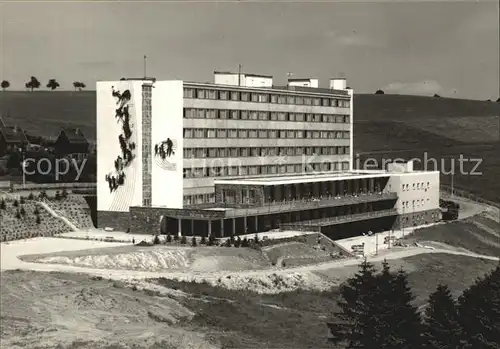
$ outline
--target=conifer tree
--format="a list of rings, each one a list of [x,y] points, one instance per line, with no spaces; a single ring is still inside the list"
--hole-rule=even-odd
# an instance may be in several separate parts
[[[458,309],[460,325],[463,329],[465,338],[471,348],[500,349],[500,264],[494,270],[482,278],[478,278],[474,284],[464,291],[458,300]]]
[[[425,311],[424,328],[424,336],[425,348],[432,349],[458,349],[463,347],[462,340],[462,332],[459,321],[456,301],[453,298],[449,289],[446,285],[439,284],[436,290],[429,297],[428,305]]]
[[[341,311],[335,314],[339,320],[334,323],[329,323],[328,326],[331,332],[332,338],[329,340],[336,344],[343,343],[347,344],[348,348],[367,348],[363,343],[365,339],[364,324],[370,316],[370,307],[373,301],[372,297],[372,293],[376,287],[376,283],[375,270],[374,266],[365,259],[359,266],[358,272],[344,283],[340,287],[341,298],[337,303]]]

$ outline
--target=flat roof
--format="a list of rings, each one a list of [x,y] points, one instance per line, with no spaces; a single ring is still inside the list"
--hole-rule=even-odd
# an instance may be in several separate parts
[[[380,171],[381,172],[334,172],[310,174],[305,175],[285,176],[259,177],[250,177],[243,179],[233,179],[215,180],[213,184],[242,185],[258,185],[271,186],[287,184],[310,183],[314,182],[335,181],[350,179],[375,178],[389,177],[392,173]]]

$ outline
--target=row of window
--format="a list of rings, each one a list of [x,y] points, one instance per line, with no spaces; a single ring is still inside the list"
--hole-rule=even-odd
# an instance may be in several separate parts
[[[326,163],[298,164],[274,165],[248,166],[234,166],[212,167],[188,168],[184,168],[183,178],[223,177],[230,176],[264,175],[297,173],[312,172],[316,172],[349,170],[349,162],[324,162]]]
[[[350,123],[350,115],[323,114],[311,113],[275,112],[263,111],[241,110],[211,109],[188,108],[184,108],[183,113],[183,118],[214,119],[247,120],[274,121],[314,122],[331,123]]]
[[[345,99],[326,97],[315,97],[299,95],[292,95],[273,93],[255,92],[233,91],[221,90],[206,88],[184,88],[184,98],[190,98],[216,100],[223,100],[249,102],[300,105],[348,108],[350,107],[350,99]]]
[[[425,200],[423,199],[419,199],[417,200],[412,200],[411,205],[410,207],[410,201],[403,201],[402,203],[402,207],[405,208],[421,207],[425,205]],[[427,204],[431,203],[430,202],[430,198],[427,198]]]
[[[253,147],[231,148],[184,148],[184,158],[223,158],[230,157],[232,158],[256,156],[290,156],[313,155],[341,155],[350,154],[350,146],[334,146],[332,147]]]
[[[424,182],[421,182],[417,183],[413,183],[412,186],[412,190],[426,190],[430,188],[430,182],[427,182],[425,187],[424,185]],[[405,191],[409,191],[410,189],[409,184],[402,184],[402,190]]]
[[[183,196],[183,204],[186,205],[194,205],[208,203],[215,203],[215,194],[211,193],[213,194],[207,194],[187,195]]]
[[[324,131],[286,130],[281,130],[273,129],[269,130],[263,129],[226,129],[204,128],[184,128],[183,133],[184,138],[245,138],[290,139],[341,139],[349,139],[350,133],[349,131]]]

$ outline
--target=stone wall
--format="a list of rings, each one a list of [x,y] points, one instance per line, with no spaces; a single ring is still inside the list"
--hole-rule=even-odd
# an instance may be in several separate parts
[[[118,231],[122,231],[126,232],[130,226],[129,213],[127,212],[102,211],[97,211],[97,222],[96,226],[99,228],[104,228],[109,227],[114,229]]]

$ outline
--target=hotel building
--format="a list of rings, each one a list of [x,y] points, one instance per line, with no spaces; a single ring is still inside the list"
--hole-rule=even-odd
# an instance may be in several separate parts
[[[404,225],[412,225],[438,220],[439,172],[414,172],[410,163],[404,166],[393,164],[387,169],[376,171],[359,171],[353,168],[353,91],[347,88],[345,79],[330,79],[328,88],[319,88],[318,79],[289,79],[287,86],[274,86],[272,77],[254,74],[215,72],[214,83],[136,79],[97,83],[98,221],[99,226],[148,233],[214,234],[218,236],[278,228],[298,229],[305,224],[309,228],[342,235],[358,231],[384,229]]]

